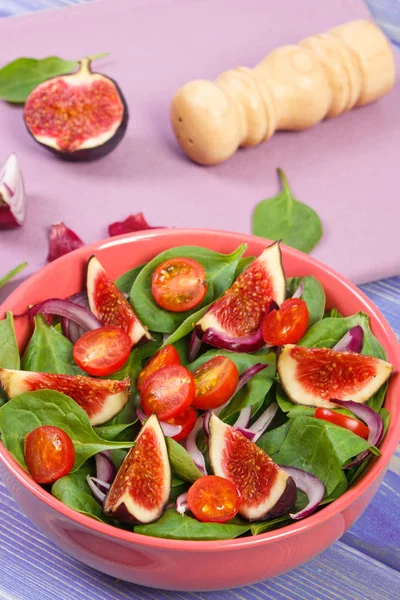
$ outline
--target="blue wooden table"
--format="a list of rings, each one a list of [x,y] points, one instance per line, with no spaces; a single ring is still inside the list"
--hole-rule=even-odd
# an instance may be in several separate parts
[[[392,459],[385,478],[376,496],[363,515],[343,537],[322,554],[303,566],[287,574],[259,584],[236,590],[208,593],[185,593],[163,592],[132,585],[101,574],[71,559],[45,538],[22,513],[0,480],[0,600],[107,600],[139,599],[204,600],[210,598],[221,600],[228,598],[246,600],[400,600],[400,447]],[[400,338],[400,276],[362,286],[363,291],[373,300],[387,318],[395,332]],[[91,0],[0,0],[0,18],[58,6],[65,6]],[[400,1],[396,1],[400,12]]]

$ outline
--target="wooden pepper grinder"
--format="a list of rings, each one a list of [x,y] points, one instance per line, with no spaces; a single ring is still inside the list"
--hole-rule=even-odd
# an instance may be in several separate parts
[[[215,82],[198,80],[185,84],[172,99],[171,116],[172,127],[180,146],[193,161],[206,165],[219,163],[232,156],[239,147],[253,146],[272,137],[276,129],[299,130],[313,126],[325,118],[337,116],[357,106],[367,104],[386,94],[393,86],[395,79],[395,64],[390,46],[381,30],[370,22],[361,20],[344,24],[326,33],[304,39],[297,45],[283,46],[271,52],[253,69],[241,67],[222,73]]]

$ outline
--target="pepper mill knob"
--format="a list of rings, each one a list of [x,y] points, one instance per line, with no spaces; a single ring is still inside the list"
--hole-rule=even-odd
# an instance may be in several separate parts
[[[393,54],[387,39],[379,28],[368,21],[359,20],[344,24],[325,33],[304,39],[299,44],[280,47],[271,52],[253,69],[241,67],[222,73],[215,82],[204,80],[192,81],[180,88],[172,100],[171,113],[171,123],[178,142],[186,154],[197,163],[207,165],[220,163],[232,156],[239,147],[253,146],[269,139],[277,129],[300,130],[313,126],[325,118],[335,117],[358,106],[370,103],[389,92],[395,82],[395,66]]]

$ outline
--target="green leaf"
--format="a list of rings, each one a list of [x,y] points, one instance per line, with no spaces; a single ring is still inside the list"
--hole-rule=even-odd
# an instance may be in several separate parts
[[[105,523],[112,524],[112,521],[105,516],[101,507],[94,498],[87,483],[86,479],[86,475],[95,476],[96,471],[93,465],[87,463],[76,471],[65,476],[56,481],[52,486],[51,491],[52,495],[69,507],[81,513]]]
[[[273,519],[269,521],[255,522],[251,524],[251,531],[252,535],[258,535],[269,531],[274,530],[289,524],[293,522],[287,515],[283,515],[283,516]]]
[[[298,416],[313,416],[315,412],[315,407],[311,407],[307,406],[297,405],[291,402],[281,385],[277,385],[276,394],[276,400],[280,409],[285,413],[287,413],[287,418],[294,418]]]
[[[94,430],[98,436],[108,441],[112,441],[116,439],[120,434],[133,426],[137,422],[137,418],[136,420],[130,423],[113,424],[109,425],[105,425],[94,427]],[[125,440],[129,442],[129,439]]]
[[[202,475],[198,468],[195,465],[189,453],[177,442],[171,438],[165,437],[166,440],[169,458],[172,471],[181,479],[189,482],[193,482],[200,478]]]
[[[24,103],[31,91],[41,83],[50,78],[56,76],[70,73],[78,67],[78,62],[65,60],[53,56],[42,59],[25,58],[25,57],[17,59],[6,65],[0,71],[0,98],[6,101],[14,103]]]
[[[300,297],[306,302],[309,314],[308,321],[308,328],[318,321],[322,319],[324,315],[326,299],[324,289],[318,280],[312,276],[307,276],[303,277],[287,278],[288,295],[291,297],[301,283],[304,289]]]
[[[343,315],[335,308],[333,308],[328,311],[326,311],[323,318],[343,318]]]
[[[255,257],[251,256],[248,256],[241,258],[238,263],[234,276],[235,281],[239,275],[255,260]]]
[[[306,416],[299,416],[294,419],[284,443],[273,459],[279,464],[296,467],[312,473],[321,479],[325,486],[327,495],[331,494],[335,489],[345,478],[342,467],[348,460],[370,447],[369,443],[365,440],[348,430],[325,421]]]
[[[379,413],[382,408],[385,399],[388,386],[388,381],[383,384],[375,394],[370,398],[366,404],[375,411]]]
[[[252,221],[252,234],[274,240],[281,239],[285,244],[302,251],[308,253],[316,246],[322,235],[322,228],[320,220],[316,212],[308,206],[298,201],[294,198],[286,178],[282,170],[277,169],[282,182],[283,189],[277,196],[262,201],[255,208]]]
[[[177,313],[170,312],[163,309],[155,302],[151,292],[151,286],[152,274],[157,266],[170,258],[182,256],[194,259],[204,266],[208,285],[208,291],[202,304],[205,306],[218,297],[231,285],[239,261],[247,246],[243,244],[230,255],[220,254],[204,248],[193,246],[180,246],[165,251],[158,255],[143,268],[137,277],[131,289],[130,299],[133,307],[138,317],[150,330],[165,333],[173,333],[188,317],[199,309]]]
[[[189,315],[169,337],[164,342],[161,347],[163,348],[167,345],[175,343],[193,331],[195,325],[201,318],[212,303],[210,303],[200,309],[194,313]]]
[[[147,263],[142,264],[128,271],[119,277],[115,282],[115,284],[122,293],[130,294],[132,286],[140,272],[145,267]]]
[[[3,320],[0,321],[0,368],[13,369],[20,369],[20,358],[18,346],[15,334],[14,321],[12,313],[8,312]]]
[[[162,517],[153,523],[136,526],[134,529],[135,533],[150,536],[170,539],[193,540],[215,540],[232,539],[249,531],[251,527],[250,523],[243,521],[239,524],[235,522],[231,524],[229,522],[225,524],[213,523],[203,523],[186,515],[181,515],[174,509],[169,509],[164,512]]]
[[[248,368],[259,363],[269,364],[267,368],[261,371],[256,375],[233,397],[231,401],[220,413],[219,417],[223,420],[238,412],[246,406],[250,406],[259,407],[271,387],[273,383],[276,370],[276,356],[274,352],[262,354],[252,355],[244,353],[237,353],[221,350],[210,350],[197,359],[187,367],[192,373],[210,359],[216,356],[226,356],[232,360],[238,369],[240,375]]]
[[[299,343],[299,345],[307,347],[320,347],[331,348],[352,328],[359,325],[362,327],[364,334],[364,339],[361,353],[365,355],[372,356],[386,361],[386,354],[383,348],[370,329],[369,318],[367,314],[360,312],[348,317],[335,317],[325,318],[317,322],[307,331],[305,335]]]
[[[86,412],[75,402],[69,397],[61,393],[50,390],[41,390],[39,391],[25,393],[10,400],[0,408],[0,431],[3,443],[21,465],[26,469],[24,454],[24,439],[27,433],[42,425],[51,425],[63,429],[72,439],[75,449],[75,460],[73,471],[77,470],[92,456],[101,451],[117,448],[131,448],[135,442],[113,442],[104,440],[98,436],[90,424]]]
[[[27,267],[28,263],[24,262],[16,267],[1,278],[0,279],[0,288],[2,287],[12,279],[24,269]],[[0,73],[1,75],[1,71],[0,69]]]
[[[62,374],[73,375],[85,375],[74,362],[72,354],[73,350],[73,345],[69,340],[47,323],[42,315],[35,316],[35,330],[26,349],[22,359],[22,369],[28,371]]]
[[[268,431],[261,436],[257,442],[257,445],[261,448],[270,456],[274,455],[280,450],[284,443],[291,427],[293,423],[293,420],[289,420],[280,426],[274,429]]]

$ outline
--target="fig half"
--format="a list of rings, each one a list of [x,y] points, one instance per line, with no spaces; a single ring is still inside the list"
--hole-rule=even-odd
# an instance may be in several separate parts
[[[240,514],[250,521],[281,516],[289,512],[295,504],[297,491],[293,479],[272,460],[264,451],[238,431],[221,421],[216,415],[212,414],[209,424],[210,435],[209,440],[209,452],[211,465],[215,474],[230,480],[235,484],[243,499]]]
[[[85,58],[80,61],[80,67],[77,72],[52,78],[40,84],[31,92],[26,100],[24,110],[24,119],[27,129],[36,142],[64,159],[75,161],[90,161],[101,157],[109,153],[120,143],[126,132],[129,117],[127,105],[122,93],[115,81],[101,74],[92,72],[90,58]]]
[[[126,456],[117,474],[105,499],[103,509],[107,516],[120,521],[130,523],[151,523],[160,517],[169,499],[171,487],[171,472],[165,438],[157,417],[154,413],[146,422],[137,436],[135,445]]]
[[[277,363],[277,368],[282,386],[293,403],[304,405],[329,408],[336,407],[332,399],[347,400],[362,403],[370,399],[381,386],[389,377],[393,370],[393,366],[389,363],[380,359],[352,352],[340,352],[325,348],[309,348],[288,344],[281,349]]]

